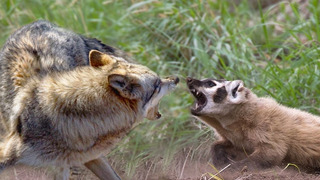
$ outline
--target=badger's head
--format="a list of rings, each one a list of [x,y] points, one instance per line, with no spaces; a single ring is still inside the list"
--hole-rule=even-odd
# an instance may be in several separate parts
[[[142,113],[144,118],[151,120],[158,119],[162,116],[158,111],[159,101],[160,103],[161,98],[175,88],[179,81],[178,77],[171,77],[162,79],[154,72],[145,66],[128,62],[120,57],[116,57],[102,53],[96,50],[92,50],[89,55],[90,65],[94,67],[100,68],[101,70],[106,72],[108,81],[108,86],[115,92],[115,96],[121,97],[121,99],[126,99],[133,100],[138,103],[143,112]]]
[[[245,103],[248,99],[248,95],[250,91],[246,88],[241,80],[236,80],[232,81],[209,79],[199,80],[188,77],[186,80],[187,81],[187,85],[191,93],[195,98],[195,104],[191,109],[191,113],[196,116],[209,115],[221,115],[229,113],[235,107],[240,104]]]

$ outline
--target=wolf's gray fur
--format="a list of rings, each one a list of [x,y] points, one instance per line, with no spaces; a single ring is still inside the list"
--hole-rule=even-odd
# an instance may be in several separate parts
[[[161,118],[158,110],[159,102],[162,97],[175,87],[178,82],[178,78],[161,79],[158,75],[146,67],[135,63],[121,51],[106,45],[95,39],[90,39],[58,27],[46,21],[38,21],[20,29],[10,36],[0,53],[0,117],[6,130],[5,137],[0,140],[0,171],[9,166],[17,164],[24,164],[40,166],[45,165],[61,166],[63,174],[61,178],[68,178],[68,167],[83,164],[99,177],[103,179],[120,179],[103,157],[103,153],[108,152],[112,146],[130,131],[133,126],[144,118],[151,120]]]
[[[99,40],[82,36],[75,33],[59,27],[47,21],[40,20],[21,28],[10,36],[4,45],[0,53],[0,97],[1,101],[0,106],[0,113],[2,113],[3,118],[8,118],[12,107],[13,98],[16,93],[12,77],[9,70],[16,59],[23,54],[26,58],[28,57],[38,59],[41,67],[38,72],[43,75],[55,71],[63,71],[73,69],[78,66],[90,65],[88,57],[90,50],[97,50],[118,57],[122,57],[131,63],[134,61],[123,52],[113,47],[103,44]]]

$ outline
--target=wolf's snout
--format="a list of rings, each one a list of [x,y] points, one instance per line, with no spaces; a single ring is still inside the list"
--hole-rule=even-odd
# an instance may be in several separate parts
[[[175,77],[174,82],[176,84],[178,84],[180,80],[178,77]]]

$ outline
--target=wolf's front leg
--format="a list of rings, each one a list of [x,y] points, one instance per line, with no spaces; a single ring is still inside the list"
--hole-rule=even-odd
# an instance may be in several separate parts
[[[69,180],[70,172],[70,167],[59,167],[58,171],[55,175],[54,180]]]
[[[5,169],[16,164],[20,157],[22,147],[21,142],[19,137],[14,135],[11,135],[6,138],[2,139],[0,143],[0,172]]]
[[[87,168],[91,170],[94,174],[102,180],[121,180],[121,179],[109,164],[106,159],[102,156],[98,158],[90,161],[84,164]]]

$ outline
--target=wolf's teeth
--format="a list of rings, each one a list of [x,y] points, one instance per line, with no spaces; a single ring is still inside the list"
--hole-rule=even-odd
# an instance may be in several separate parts
[[[197,97],[199,94],[198,90],[196,93]]]

